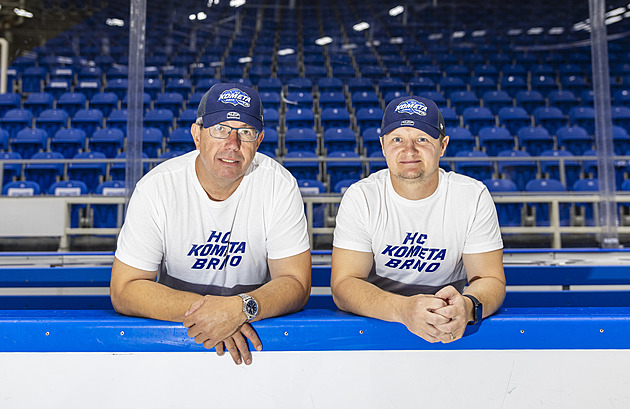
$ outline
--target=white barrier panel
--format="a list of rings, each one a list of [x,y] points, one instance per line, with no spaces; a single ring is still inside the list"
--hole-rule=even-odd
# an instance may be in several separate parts
[[[64,235],[65,225],[64,217],[66,213],[66,206],[65,202],[54,198],[37,197],[33,198],[2,198],[2,210],[0,213],[0,236],[13,237],[33,237],[60,236]]]
[[[236,367],[229,356],[220,357],[210,353],[0,353],[0,405],[3,409],[50,408],[217,408],[246,407],[282,409],[327,408],[484,408],[547,408],[598,409],[630,407],[630,350],[459,350],[447,351],[254,352],[253,365]]]

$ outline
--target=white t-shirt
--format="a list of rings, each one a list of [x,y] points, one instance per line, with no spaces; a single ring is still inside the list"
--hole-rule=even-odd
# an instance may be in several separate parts
[[[434,293],[444,286],[453,285],[461,292],[466,283],[466,274],[462,260],[462,254],[489,252],[503,247],[496,210],[491,196],[483,183],[469,177],[440,169],[438,189],[430,196],[420,200],[408,200],[397,194],[392,186],[389,169],[384,169],[352,185],[343,196],[337,217],[333,245],[339,248],[374,254],[374,267],[367,280],[386,290],[406,295],[422,293]]]
[[[202,187],[195,172],[195,160],[200,152],[196,150],[179,157],[166,161],[153,169],[139,181],[130,201],[125,222],[121,230],[115,255],[122,262],[136,268],[149,271],[159,270],[158,281],[173,288],[205,294],[231,295],[256,288],[270,280],[267,259],[279,259],[296,255],[310,249],[302,200],[295,177],[270,157],[257,153],[236,191],[226,200],[218,202],[210,199]]]

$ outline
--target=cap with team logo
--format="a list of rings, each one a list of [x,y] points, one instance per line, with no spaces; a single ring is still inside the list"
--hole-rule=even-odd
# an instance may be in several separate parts
[[[253,127],[259,131],[263,130],[263,110],[261,101],[258,92],[247,86],[236,83],[220,83],[214,85],[204,95],[199,104],[197,112],[197,118],[203,118],[203,127],[207,128],[220,122],[233,120],[243,122]]]
[[[399,127],[412,127],[421,130],[436,139],[445,134],[445,123],[442,115],[434,101],[421,97],[404,96],[394,99],[387,106],[382,121],[380,137]]]

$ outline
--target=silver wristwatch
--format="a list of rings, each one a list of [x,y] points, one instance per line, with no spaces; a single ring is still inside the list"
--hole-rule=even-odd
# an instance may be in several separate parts
[[[247,318],[247,322],[251,321],[257,316],[258,312],[258,303],[254,298],[247,294],[243,293],[239,294],[243,301],[243,309],[242,309],[245,314]]]

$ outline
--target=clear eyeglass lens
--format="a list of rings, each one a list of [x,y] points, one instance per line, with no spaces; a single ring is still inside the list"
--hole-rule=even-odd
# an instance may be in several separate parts
[[[212,136],[216,138],[223,139],[227,139],[232,131],[233,130],[237,130],[237,133],[240,140],[245,141],[255,141],[258,135],[258,131],[252,128],[234,128],[224,125],[219,124],[210,128]]]

